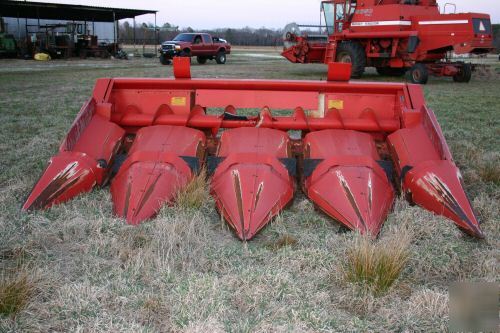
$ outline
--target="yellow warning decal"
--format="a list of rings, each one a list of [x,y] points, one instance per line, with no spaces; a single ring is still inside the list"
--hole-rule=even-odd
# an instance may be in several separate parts
[[[171,100],[171,105],[174,106],[186,106],[186,97],[172,97]]]
[[[330,109],[334,108],[339,110],[344,109],[344,101],[342,100],[329,100],[328,103],[328,109]]]

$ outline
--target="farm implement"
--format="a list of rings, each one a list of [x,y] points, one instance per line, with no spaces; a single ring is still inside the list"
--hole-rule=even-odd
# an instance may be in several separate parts
[[[211,179],[210,189],[218,210],[240,239],[249,240],[293,200],[298,186],[318,208],[348,228],[376,237],[392,207],[395,196],[400,192],[411,202],[451,220],[463,231],[478,238],[484,237],[463,187],[461,174],[454,162],[434,114],[425,104],[422,89],[417,85],[397,83],[350,83],[351,64],[330,63],[327,81],[295,81],[191,79],[189,58],[174,58],[174,78],[156,79],[98,79],[92,97],[85,103],[60,147],[23,205],[24,210],[44,209],[71,199],[80,194],[110,184],[115,215],[134,225],[154,217],[162,206],[173,203],[178,193],[205,167]]]
[[[402,76],[406,73],[410,82],[422,84],[427,83],[429,75],[453,77],[454,82],[469,82],[476,65],[457,61],[450,61],[450,54],[485,54],[493,50],[493,32],[489,15],[480,13],[441,13],[437,0],[332,0],[321,2],[321,11],[324,16],[324,26],[320,26],[319,34],[315,35],[300,32],[300,26],[292,23],[285,28],[283,57],[294,63],[314,63],[345,62],[352,63],[352,77],[361,77],[367,67],[375,67],[378,73],[385,76]],[[443,12],[451,8],[455,9],[452,4],[444,4]]]

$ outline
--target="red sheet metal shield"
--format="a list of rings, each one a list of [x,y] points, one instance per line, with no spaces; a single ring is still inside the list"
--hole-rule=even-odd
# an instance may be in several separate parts
[[[449,153],[439,138],[442,134],[439,129],[433,129],[430,127],[418,126],[413,128],[400,130],[392,134],[388,138],[389,144],[399,167],[399,171],[403,189],[413,202],[428,210],[453,220],[459,228],[471,235],[480,238],[484,237],[469,201],[462,186],[462,178],[458,169],[449,158],[443,160],[441,155]],[[430,139],[434,137],[434,142]]]
[[[326,130],[308,134],[305,139],[307,159],[304,163],[319,163],[311,175],[306,178],[305,187],[308,197],[327,214],[352,230],[357,230],[363,234],[377,235],[393,203],[394,197],[394,192],[385,172],[376,161],[380,160],[375,144],[370,135],[354,131],[334,130]]]
[[[128,157],[113,180],[111,188],[115,214],[126,219],[129,224],[138,224],[154,216],[164,204],[172,202],[179,190],[186,186],[193,177],[193,172],[185,159],[194,159],[194,163],[200,163],[195,159],[204,151],[205,137],[202,132],[184,127],[166,126],[152,126],[139,130]]]
[[[81,133],[71,151],[62,151],[51,159],[45,171],[33,189],[23,206],[24,210],[48,208],[55,204],[64,202],[73,198],[79,194],[90,191],[96,185],[101,185],[105,182],[110,163],[121,143],[125,131],[116,125],[99,116],[95,115]]]
[[[289,158],[289,139],[287,133],[275,130],[256,128],[241,128],[223,132],[218,152],[218,156],[224,159],[215,171],[212,182],[212,193],[216,201],[217,208],[242,240],[249,240],[289,203],[293,197],[294,187],[292,177],[278,158]]]
[[[452,163],[448,161],[428,161],[421,164],[407,172],[404,181],[404,187],[410,191],[412,200],[417,204],[437,214],[442,215],[454,221],[459,228],[471,235],[480,238],[484,238],[483,232],[480,230],[478,222],[472,209],[469,201],[462,187],[462,177],[457,167]]]

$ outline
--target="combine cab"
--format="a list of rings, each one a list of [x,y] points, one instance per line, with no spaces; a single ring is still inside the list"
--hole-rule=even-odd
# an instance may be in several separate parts
[[[285,48],[282,54],[288,60],[295,63],[315,63],[344,62],[352,63],[352,77],[361,77],[366,67],[375,67],[380,75],[403,76],[406,72],[413,83],[425,84],[430,74],[441,76],[451,76],[457,82],[469,82],[475,66],[461,62],[450,62],[447,57],[452,52],[456,54],[484,54],[492,50],[492,28],[489,15],[476,13],[448,14],[441,14],[436,0],[335,0],[322,2],[321,9],[325,16],[324,39],[300,34],[296,28],[284,33]]]
[[[425,105],[421,88],[413,84],[348,83],[351,70],[350,64],[330,63],[328,81],[279,81],[190,79],[189,58],[174,58],[175,79],[101,79],[97,81],[93,95],[81,110],[63,143],[24,204],[23,210],[44,209],[64,202],[82,193],[110,184],[115,215],[135,225],[154,217],[160,208],[175,201],[177,192],[183,189],[204,166],[211,177],[211,191],[218,210],[240,239],[249,240],[293,200],[294,193],[299,187],[324,212],[350,229],[376,237],[399,191],[413,203],[450,219],[466,233],[482,239],[483,235],[462,185],[462,178],[452,158],[434,114]],[[255,116],[238,115],[238,110],[258,109]],[[274,116],[272,110],[289,110],[288,116]],[[225,110],[218,115],[207,114],[208,108]]]

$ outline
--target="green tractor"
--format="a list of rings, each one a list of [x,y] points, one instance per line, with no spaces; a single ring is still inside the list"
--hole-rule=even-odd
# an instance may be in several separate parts
[[[0,57],[17,57],[18,53],[18,50],[16,41],[13,35],[5,33],[4,24],[3,19],[0,18]]]
[[[8,34],[2,33],[0,33],[0,57],[17,57],[17,45],[15,40],[13,36]]]

